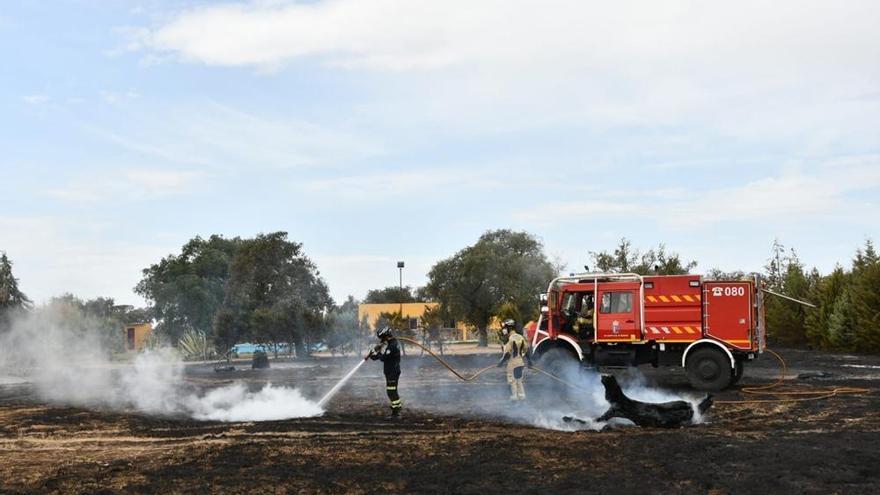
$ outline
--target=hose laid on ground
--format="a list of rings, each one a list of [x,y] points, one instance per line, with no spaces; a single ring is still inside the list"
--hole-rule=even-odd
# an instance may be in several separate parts
[[[777,398],[769,399],[718,400],[714,404],[770,403],[787,402],[799,402],[825,399],[846,394],[865,394],[870,393],[871,389],[852,387],[841,387],[807,390],[792,390],[774,391],[774,389],[784,384],[786,376],[787,366],[783,358],[777,353],[769,349],[764,350],[773,355],[781,364],[780,377],[774,382],[769,385],[741,387],[740,392],[747,395],[762,396],[773,396]]]
[[[428,348],[415,340],[404,337],[397,337],[398,340],[413,344],[419,347],[428,353],[437,360],[445,367],[457,377],[465,382],[469,382],[474,380],[482,374],[497,366],[491,365],[478,371],[472,375],[468,377],[463,376],[443,359]]]
[[[478,371],[472,375],[468,377],[463,376],[443,359],[428,348],[417,341],[404,337],[398,337],[396,339],[413,344],[417,346],[428,353],[437,360],[452,373],[463,381],[469,382],[474,380],[485,372],[497,367],[497,365],[491,365]],[[558,382],[568,386],[583,391],[587,391],[576,385],[566,381],[559,377],[549,372],[533,366],[529,367],[529,369],[545,375]]]
[[[769,403],[790,402],[799,402],[826,399],[841,395],[849,395],[866,394],[871,392],[869,388],[847,387],[837,387],[829,389],[799,390],[793,390],[774,391],[774,389],[784,384],[786,376],[787,366],[781,355],[769,349],[765,350],[779,360],[781,366],[780,375],[776,381],[767,385],[743,387],[739,391],[744,394],[758,396],[772,396],[776,398],[768,399],[718,400],[712,401],[716,404]],[[496,366],[491,365],[478,371],[472,375],[467,377],[463,376],[443,359],[428,348],[417,341],[404,337],[398,337],[398,339],[415,345],[427,352],[457,377],[466,382],[470,382]],[[586,392],[587,390],[569,382],[545,370],[533,366],[529,369],[545,375],[558,382],[575,389]]]

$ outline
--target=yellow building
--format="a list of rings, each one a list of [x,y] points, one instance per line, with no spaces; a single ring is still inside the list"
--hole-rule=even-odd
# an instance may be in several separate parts
[[[126,342],[125,347],[127,351],[138,351],[143,348],[147,339],[150,335],[152,331],[152,324],[150,323],[127,324],[124,328]]]
[[[365,317],[370,331],[376,331],[376,323],[382,313],[396,313],[401,312],[403,316],[409,320],[409,329],[415,330],[421,327],[420,320],[427,309],[435,309],[440,304],[432,302],[417,302],[415,303],[368,303],[360,304],[358,308],[358,321],[363,322]],[[464,341],[476,337],[476,329],[461,322],[450,321],[444,323],[443,328],[451,338]],[[497,322],[493,319],[489,329],[499,328]]]

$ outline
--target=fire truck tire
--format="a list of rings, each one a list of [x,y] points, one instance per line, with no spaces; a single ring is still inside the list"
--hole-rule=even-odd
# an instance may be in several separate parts
[[[687,358],[686,369],[688,380],[693,388],[704,391],[721,391],[731,384],[734,371],[730,366],[730,360],[721,350],[713,347],[703,347],[694,350]]]
[[[578,360],[574,353],[564,348],[558,347],[553,347],[541,353],[536,363],[543,369],[553,374],[558,375],[571,366],[577,364]]]
[[[730,385],[733,385],[739,382],[739,380],[742,378],[744,371],[743,361],[737,359],[735,367],[731,372],[731,380]]]

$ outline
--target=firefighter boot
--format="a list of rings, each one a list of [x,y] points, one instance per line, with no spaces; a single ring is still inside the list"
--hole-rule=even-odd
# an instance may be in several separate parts
[[[525,393],[524,388],[523,381],[524,380],[520,379],[516,381],[516,393],[518,400],[524,400],[525,398]]]

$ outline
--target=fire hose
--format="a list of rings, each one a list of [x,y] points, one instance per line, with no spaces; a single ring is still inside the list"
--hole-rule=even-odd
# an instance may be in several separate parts
[[[783,384],[786,377],[787,366],[781,355],[769,349],[765,350],[771,354],[781,363],[780,375],[775,382],[767,385],[742,387],[740,391],[743,395],[762,396],[771,396],[775,398],[766,399],[714,400],[715,404],[769,403],[788,402],[799,402],[826,399],[841,395],[853,395],[870,393],[871,389],[854,387],[841,387],[806,390],[774,390]],[[416,341],[405,337],[398,337],[399,340],[416,345],[433,357],[442,365],[462,381],[470,382],[497,365],[491,365],[486,367],[469,376],[462,375],[447,362],[427,347]],[[531,365],[530,369],[549,377],[553,380],[570,387],[581,391],[588,392],[584,388],[569,382],[547,371]]]
[[[777,353],[769,349],[764,349],[779,361],[781,366],[780,375],[776,381],[768,385],[741,387],[740,392],[745,395],[760,396],[772,396],[776,398],[765,399],[721,400],[713,401],[717,404],[767,403],[790,402],[799,402],[825,399],[847,394],[866,394],[871,392],[869,388],[847,387],[824,388],[808,390],[773,390],[783,384],[786,377],[787,365],[783,358]]]
[[[479,370],[471,376],[463,376],[442,358],[427,347],[416,341],[405,337],[397,337],[398,340],[413,344],[419,347],[437,360],[441,364],[457,377],[466,382],[470,382],[474,380],[485,372],[497,367],[496,365],[491,365]],[[583,391],[587,391],[576,385],[566,381],[559,377],[549,372],[533,366],[529,367],[529,369],[545,375],[558,382],[568,386]]]

